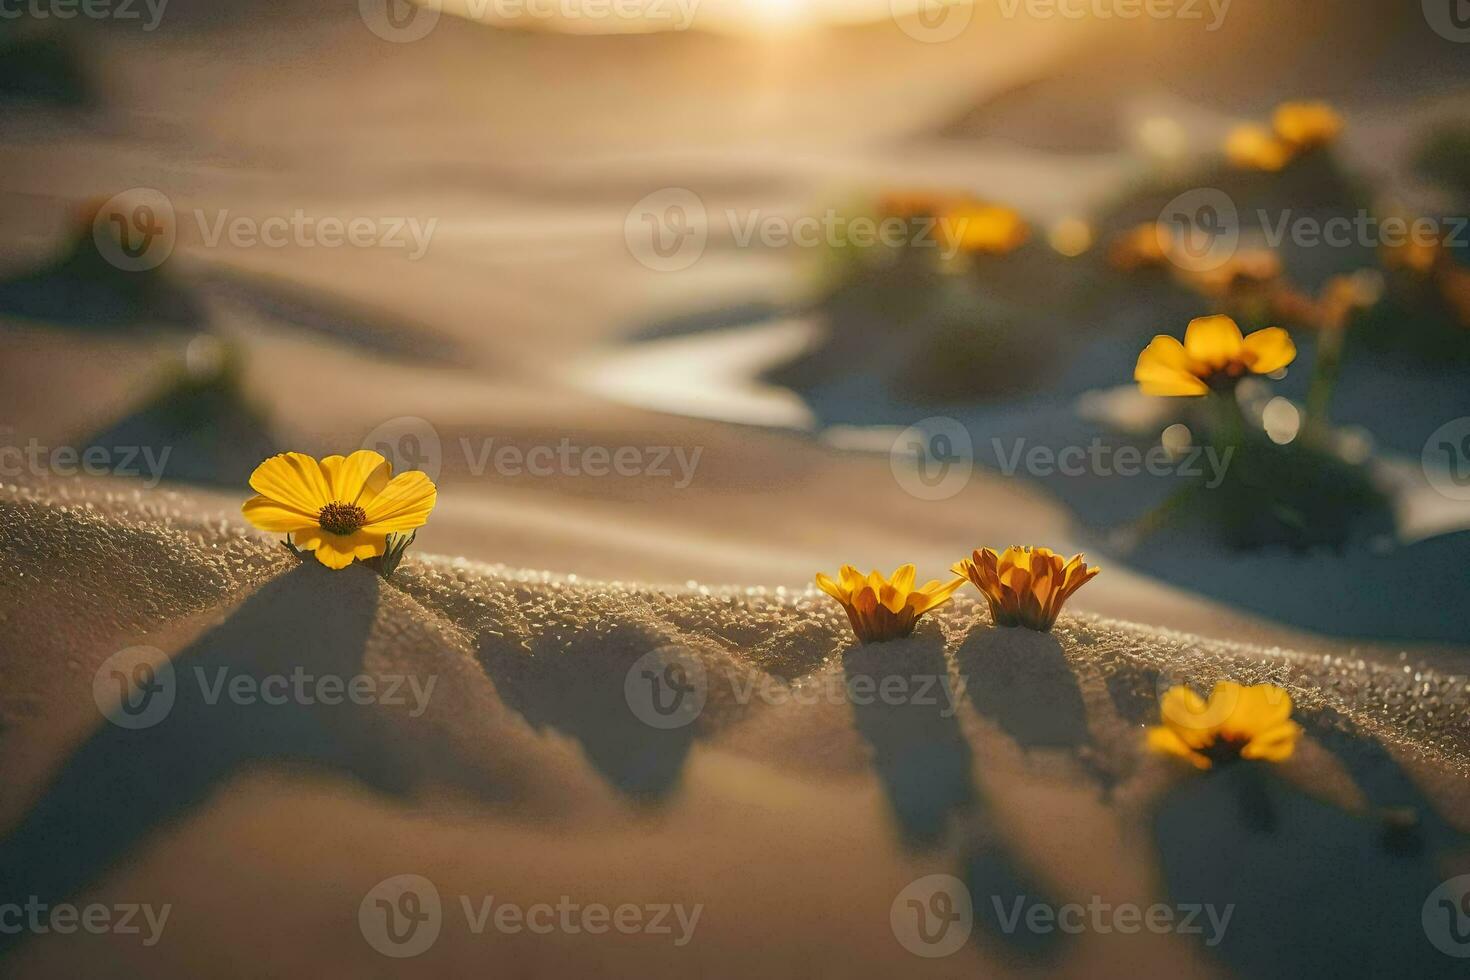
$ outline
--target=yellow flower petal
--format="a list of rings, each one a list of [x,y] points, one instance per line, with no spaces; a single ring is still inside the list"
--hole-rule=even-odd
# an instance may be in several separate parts
[[[1154,751],[1186,759],[1198,768],[1205,769],[1210,767],[1209,760],[1198,754],[1171,729],[1166,726],[1150,727],[1147,732],[1147,746]]]
[[[1191,372],[1189,357],[1183,345],[1175,338],[1165,335],[1159,335],[1139,354],[1134,376],[1144,394],[1160,396],[1178,396],[1201,395],[1208,393],[1208,386]]]
[[[818,587],[832,597],[841,601],[845,600],[848,596],[848,592],[834,582],[826,575],[822,573],[818,573],[815,580]]]
[[[1247,124],[1234,128],[1227,139],[1225,150],[1231,164],[1240,168],[1273,172],[1281,170],[1290,160],[1294,154],[1294,147],[1263,127],[1255,124]]]
[[[1245,361],[1253,372],[1261,374],[1268,374],[1285,367],[1294,361],[1297,351],[1287,331],[1279,327],[1272,327],[1257,331],[1244,338],[1242,345]]]
[[[289,452],[274,456],[262,462],[252,473],[249,484],[256,492],[299,512],[315,514],[332,501],[330,487],[317,461],[308,455],[296,452]]]
[[[257,495],[246,501],[242,508],[243,515],[258,529],[271,532],[291,532],[318,526],[316,513],[306,514],[261,495]]]
[[[326,477],[333,500],[348,503],[362,503],[364,498],[370,499],[383,489],[391,475],[391,464],[379,453],[369,450],[359,450],[346,457],[335,455],[322,459],[320,465]]]
[[[293,535],[293,543],[297,548],[314,552],[319,562],[329,568],[340,569],[349,565],[356,559],[367,559],[383,554],[386,549],[384,534],[360,530],[349,536],[335,535],[316,527]]]
[[[1184,347],[1191,361],[1215,371],[1224,367],[1237,357],[1242,350],[1243,340],[1239,327],[1232,318],[1222,315],[1212,315],[1191,320],[1186,330]]]
[[[364,528],[379,533],[411,531],[425,524],[437,501],[437,488],[422,471],[409,471],[392,478],[374,498],[363,505],[367,518]]]

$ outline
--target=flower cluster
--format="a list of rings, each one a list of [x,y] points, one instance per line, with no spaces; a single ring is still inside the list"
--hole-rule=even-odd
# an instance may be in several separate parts
[[[1337,139],[1343,128],[1343,120],[1333,108],[1324,102],[1290,102],[1279,105],[1273,114],[1271,128],[1252,123],[1236,127],[1227,138],[1224,150],[1230,163],[1238,168],[1271,172],[1279,171],[1303,153],[1329,145]]]
[[[1066,561],[1049,549],[1012,547],[999,554],[989,548],[975,551],[972,558],[957,563],[952,570],[958,577],[945,584],[936,579],[915,590],[915,567],[911,564],[900,567],[889,580],[875,570],[866,576],[850,565],[843,565],[836,582],[824,574],[816,575],[816,585],[842,605],[860,642],[880,642],[910,635],[919,617],[946,602],[967,580],[986,596],[996,626],[1023,626],[1043,633],[1051,629],[1066,600],[1100,570],[1088,567],[1080,554]]]

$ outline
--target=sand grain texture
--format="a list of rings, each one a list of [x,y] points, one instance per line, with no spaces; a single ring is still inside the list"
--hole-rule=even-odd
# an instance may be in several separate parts
[[[1429,977],[1451,962],[1424,943],[1418,905],[1439,880],[1465,868],[1466,773],[1470,771],[1465,677],[1204,639],[1091,616],[1065,616],[1052,636],[990,628],[979,604],[965,597],[930,618],[909,641],[854,648],[840,610],[815,591],[700,589],[664,591],[419,555],[385,583],[363,567],[330,574],[227,522],[193,519],[179,497],[60,484],[0,491],[1,618],[7,639],[0,657],[0,870],[7,893],[76,901],[172,903],[173,915],[157,947],[123,936],[8,936],[0,968],[22,975],[199,975],[228,957],[252,974],[443,972],[497,965],[521,975],[581,973],[859,975],[1053,972],[1063,976],[1119,976],[1167,969],[1171,975],[1303,975],[1301,969],[1413,961]],[[1284,684],[1311,736],[1295,760],[1261,786],[1188,774],[1140,749],[1162,687],[1226,678]],[[474,933],[458,906],[458,895],[518,902],[679,902],[704,908],[692,942],[675,948],[669,936]],[[1021,895],[1029,902],[1235,902],[1235,920],[1217,948],[1192,935],[1006,933],[996,912]],[[192,681],[197,669],[263,677],[301,667],[318,674],[435,677],[424,711],[387,704],[211,705]],[[391,962],[369,948],[357,926],[357,904],[380,879],[405,872],[429,877],[446,902],[441,938],[418,960]],[[952,958],[924,961],[903,951],[889,925],[890,903],[909,882],[928,872],[958,875],[975,898],[973,939]],[[104,721],[92,696],[93,673],[119,648],[153,645],[174,665],[179,697],[160,725],[131,732]],[[658,731],[630,712],[623,682],[640,656],[672,644],[705,669],[705,708],[690,726]],[[860,677],[909,683],[907,698],[863,697]],[[1410,808],[1414,825],[1395,836],[1381,821],[1384,808]]]

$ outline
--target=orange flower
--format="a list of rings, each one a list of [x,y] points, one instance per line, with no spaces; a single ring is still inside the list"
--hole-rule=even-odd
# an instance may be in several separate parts
[[[1445,254],[1442,243],[1438,240],[1426,241],[1415,236],[1408,236],[1405,240],[1393,246],[1383,245],[1381,251],[1384,262],[1388,267],[1406,270],[1420,276],[1428,275],[1435,269]]]
[[[1273,115],[1273,126],[1277,136],[1299,152],[1325,146],[1335,141],[1343,129],[1343,119],[1328,103],[1317,101],[1299,101],[1280,104]]]
[[[1293,700],[1285,690],[1269,683],[1247,687],[1229,681],[1216,684],[1207,702],[1188,687],[1174,686],[1160,699],[1161,725],[1148,729],[1147,744],[1154,751],[1186,759],[1197,768],[1206,769],[1243,759],[1281,761],[1290,758],[1302,733],[1301,727],[1290,720]]]
[[[973,552],[972,557],[956,564],[952,570],[968,579],[987,599],[994,623],[998,626],[1022,626],[1040,632],[1049,632],[1067,599],[1101,570],[1095,567],[1088,568],[1081,553],[1067,560],[1048,549],[1012,546],[999,555],[987,548]]]
[[[1225,150],[1229,162],[1236,168],[1269,172],[1279,172],[1294,156],[1294,147],[1263,127],[1255,124],[1244,124],[1233,129],[1227,138]]]
[[[1271,302],[1272,313],[1277,318],[1294,325],[1320,331],[1338,331],[1345,327],[1356,310],[1372,308],[1381,297],[1382,283],[1377,274],[1372,272],[1361,272],[1350,275],[1333,276],[1324,286],[1320,296],[1316,299],[1285,286],[1274,293]]]
[[[1235,321],[1228,316],[1217,315],[1193,319],[1187,327],[1184,343],[1169,335],[1158,335],[1139,356],[1134,376],[1144,394],[1162,396],[1203,396],[1213,389],[1232,386],[1245,373],[1270,374],[1290,364],[1296,358],[1296,349],[1287,332],[1279,327],[1266,328],[1243,337]]]
[[[1250,249],[1238,252],[1218,267],[1194,271],[1187,277],[1197,291],[1212,298],[1225,298],[1271,288],[1282,276],[1282,266],[1279,256],[1269,249]]]
[[[1169,248],[1172,241],[1168,227],[1157,223],[1143,223],[1115,236],[1109,245],[1108,260],[1113,267],[1124,272],[1132,272],[1142,268],[1163,266],[1169,259]]]
[[[943,225],[952,243],[964,252],[1002,255],[1011,252],[1023,245],[1030,237],[1030,228],[1017,212],[1004,206],[977,203],[966,204],[953,208],[944,216]]]
[[[816,585],[843,605],[858,640],[863,643],[880,642],[904,637],[912,633],[919,617],[948,601],[965,580],[957,578],[945,585],[934,579],[918,589],[914,588],[915,565],[907,564],[897,569],[889,580],[875,570],[865,577],[854,566],[842,565],[837,583],[821,572],[816,577]]]

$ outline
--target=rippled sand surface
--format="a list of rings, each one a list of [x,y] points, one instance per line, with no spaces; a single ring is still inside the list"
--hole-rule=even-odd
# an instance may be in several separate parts
[[[331,574],[168,494],[61,486],[5,487],[0,495],[1,622],[0,685],[0,867],[8,892],[77,900],[171,902],[174,910],[163,940],[149,949],[120,936],[36,936],[13,946],[4,965],[27,975],[191,975],[226,951],[268,974],[382,970],[388,963],[363,940],[356,909],[377,881],[410,872],[434,881],[448,909],[441,938],[412,966],[446,971],[496,963],[524,974],[601,970],[713,975],[959,973],[1119,976],[1145,969],[1188,975],[1304,975],[1280,971],[1413,963],[1427,977],[1453,964],[1426,943],[1420,905],[1442,879],[1466,871],[1467,679],[1417,667],[1211,640],[1088,615],[1065,616],[1052,636],[991,628],[980,605],[963,597],[899,644],[851,647],[842,612],[818,593],[592,582],[433,556],[412,557],[388,583],[361,567]],[[1309,737],[1293,761],[1270,773],[1200,776],[1145,754],[1140,743],[1164,687],[1223,679],[1276,682],[1290,689]],[[475,933],[457,911],[459,895],[521,901],[681,902],[705,907],[692,941],[675,948],[667,937]],[[1234,903],[1232,923],[1216,946],[1196,935],[1105,932],[1017,934],[1001,924],[1014,895],[1045,903]],[[209,703],[191,677],[297,671],[434,681],[426,701],[271,706]],[[907,883],[932,872],[957,875],[975,900],[974,937],[952,958],[925,961],[905,952],[890,923],[891,906]],[[156,726],[131,732],[103,720],[92,679],[116,651],[142,645],[171,663],[180,686],[171,712]],[[699,683],[702,711],[683,727],[657,728],[639,717],[636,679],[652,656],[677,659]]]

